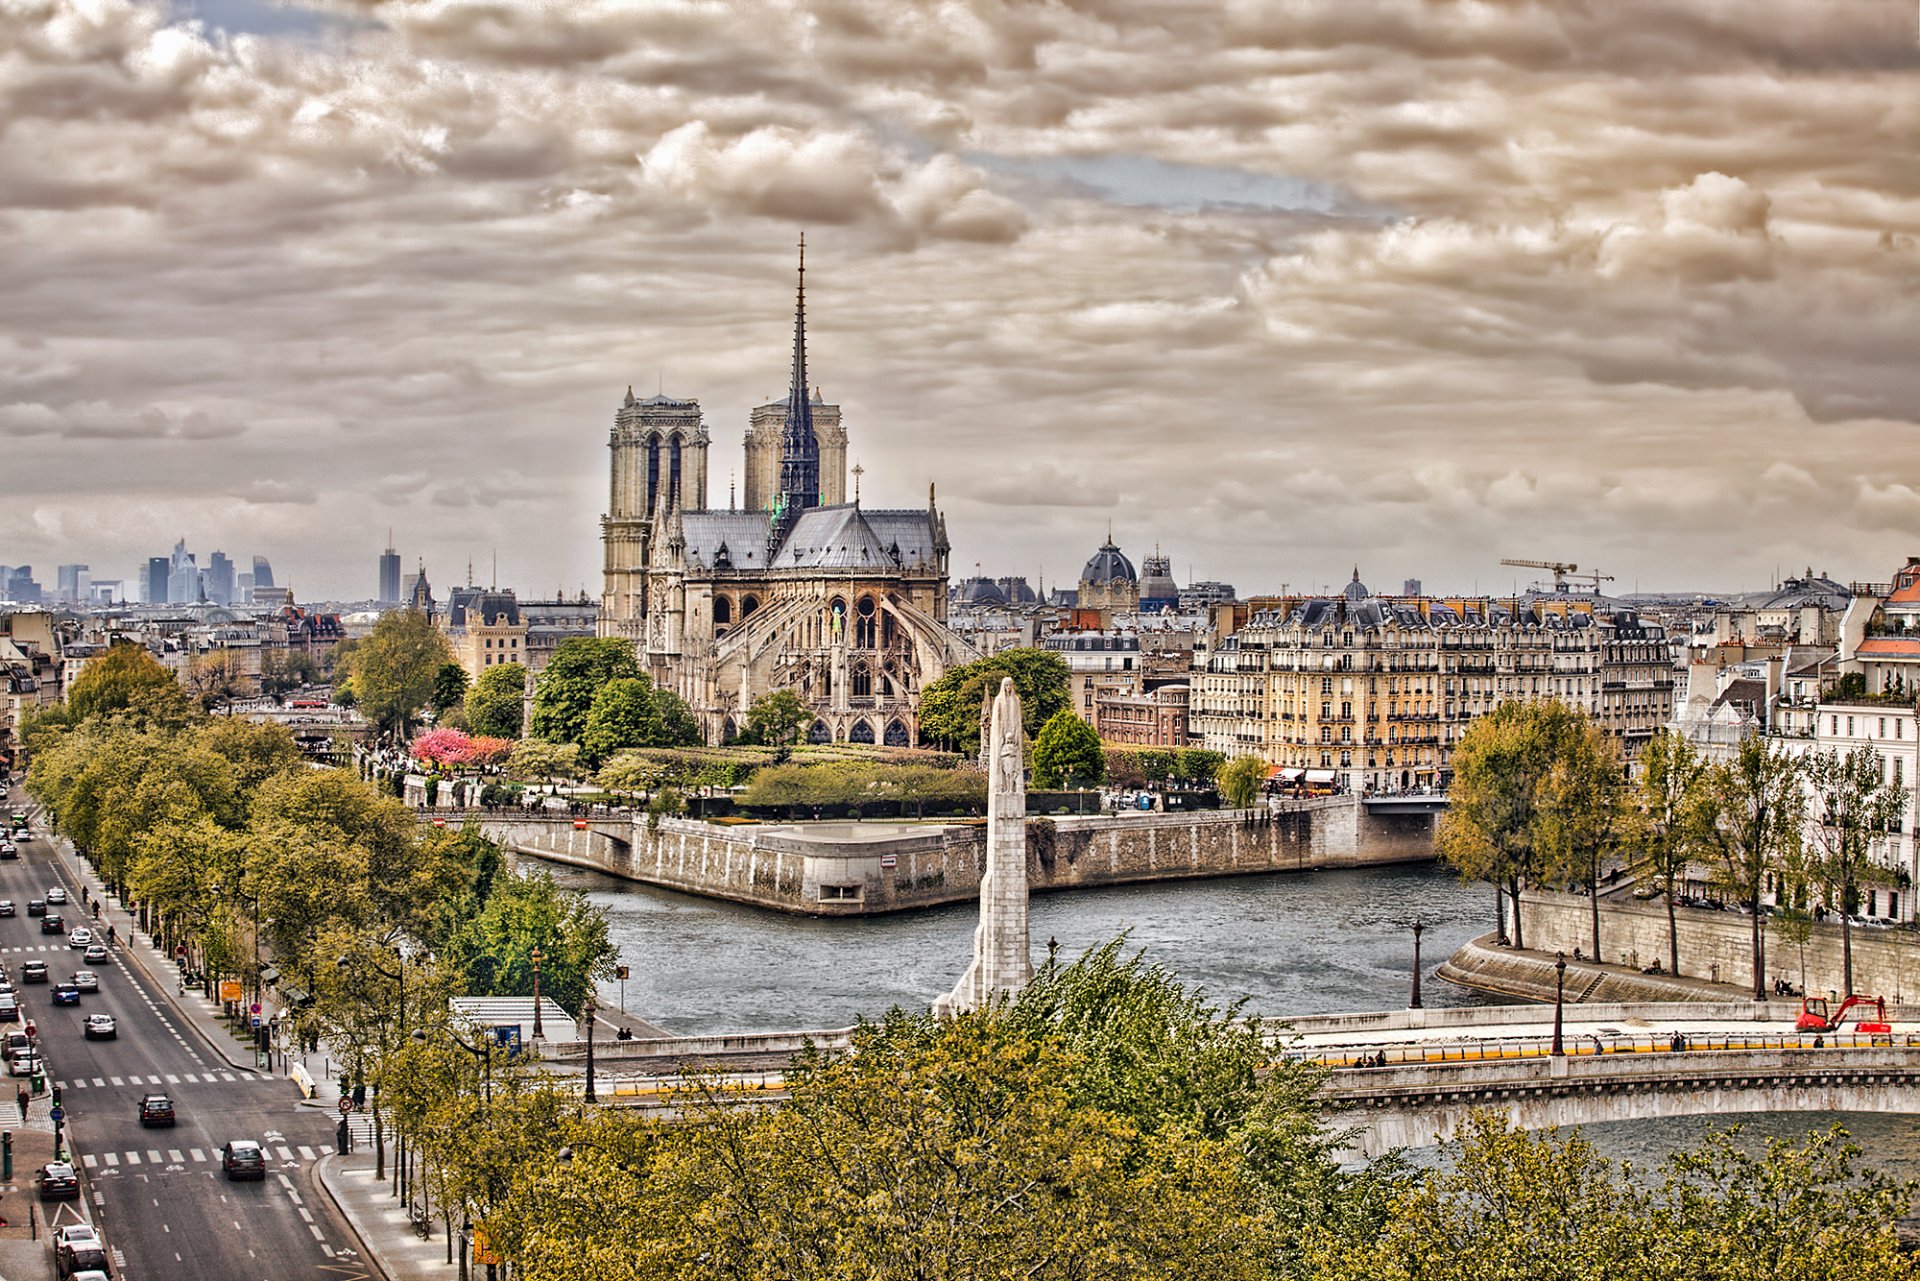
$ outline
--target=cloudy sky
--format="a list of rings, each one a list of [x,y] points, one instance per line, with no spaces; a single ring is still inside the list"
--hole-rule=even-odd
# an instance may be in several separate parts
[[[327,0],[296,9],[251,1],[0,0],[0,563],[88,561],[97,577],[122,577],[184,533],[195,550],[267,555],[303,597],[370,595],[385,531],[442,586],[498,553],[501,580],[527,591],[597,589],[607,427],[626,386],[699,398],[714,436],[712,501],[724,505],[749,407],[784,390],[797,235],[808,233],[812,373],[844,410],[869,505],[918,505],[936,480],[955,543],[955,569],[1071,578],[1108,527],[1135,557],[1158,542],[1188,574],[1259,591],[1343,581],[1355,561],[1374,586],[1509,587],[1501,556],[1573,560],[1617,574],[1616,589],[1763,586],[1781,568],[1880,579],[1920,542],[1920,12],[1913,0],[1068,0],[548,0]]]

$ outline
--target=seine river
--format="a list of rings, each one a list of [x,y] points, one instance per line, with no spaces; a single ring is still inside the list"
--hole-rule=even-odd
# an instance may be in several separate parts
[[[1485,886],[1462,883],[1439,868],[1414,866],[1219,879],[1036,895],[1030,909],[1036,960],[1052,937],[1066,957],[1126,933],[1132,946],[1221,1002],[1244,999],[1250,1011],[1272,1016],[1403,1007],[1407,1002],[1412,962],[1411,922],[1422,919],[1423,998],[1430,1005],[1478,1004],[1489,999],[1431,978],[1432,966],[1491,925],[1492,895]],[[970,955],[978,907],[970,904],[860,920],[813,920],[657,890],[562,866],[540,864],[607,911],[612,939],[631,971],[624,998],[630,1011],[675,1033],[838,1028],[896,1005],[919,1009],[956,983]],[[1901,1116],[1823,1113],[1661,1119],[1585,1127],[1608,1155],[1647,1169],[1675,1148],[1693,1146],[1713,1125],[1740,1120],[1750,1138],[1793,1137],[1841,1123],[1869,1150],[1871,1164],[1902,1177],[1920,1179],[1920,1122]],[[609,1004],[621,999],[617,982],[603,989]]]

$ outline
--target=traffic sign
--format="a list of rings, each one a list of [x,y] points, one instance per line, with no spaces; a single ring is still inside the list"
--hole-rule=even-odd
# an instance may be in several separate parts
[[[49,1111],[49,1119],[55,1122],[61,1122],[64,1118],[64,1109],[56,1105]]]
[[[187,954],[187,950],[186,945],[182,944],[176,946],[175,953],[176,957],[184,958]]]
[[[262,1012],[262,1008],[261,1004],[257,1002],[250,1003],[250,1014],[257,1016]]]
[[[261,1026],[262,1020],[259,1014],[256,1013],[251,1016],[251,1027],[257,1029]]]
[[[338,1109],[343,1115],[352,1113],[354,1110],[354,1105],[351,1098],[343,1095],[338,1101]]]

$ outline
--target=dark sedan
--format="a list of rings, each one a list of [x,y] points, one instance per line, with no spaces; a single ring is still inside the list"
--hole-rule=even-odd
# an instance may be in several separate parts
[[[77,1199],[79,1195],[79,1186],[76,1173],[72,1165],[65,1162],[52,1162],[40,1168],[36,1176],[36,1181],[39,1199],[43,1201]]]

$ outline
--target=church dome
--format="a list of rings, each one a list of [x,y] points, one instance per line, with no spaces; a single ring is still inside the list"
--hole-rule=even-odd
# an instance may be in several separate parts
[[[1081,575],[1081,581],[1099,583],[1120,580],[1131,582],[1138,581],[1134,566],[1109,538],[1086,564]]]
[[[1361,580],[1356,566],[1353,571],[1352,578],[1349,584],[1344,588],[1343,595],[1350,601],[1360,601],[1372,595],[1371,591]]]
[[[963,582],[959,589],[959,603],[962,608],[987,608],[1007,605],[1007,599],[998,585],[991,579],[982,576],[970,578]]]

